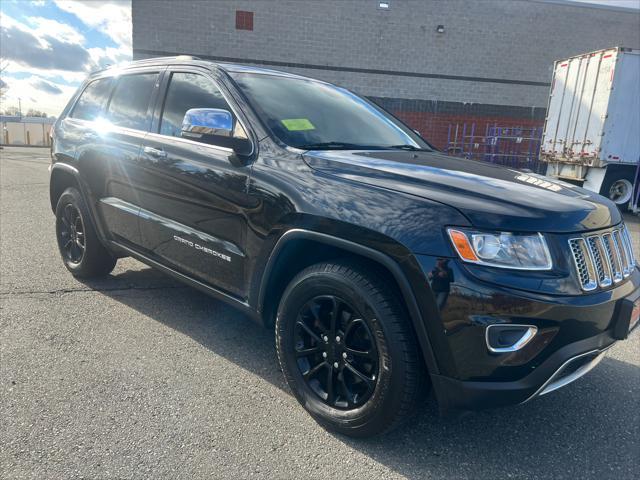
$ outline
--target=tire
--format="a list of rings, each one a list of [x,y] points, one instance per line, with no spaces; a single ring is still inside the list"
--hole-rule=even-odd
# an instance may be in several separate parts
[[[416,339],[395,287],[386,282],[372,269],[350,262],[319,263],[302,271],[292,280],[282,296],[276,319],[276,345],[279,362],[288,384],[297,399],[316,421],[326,428],[353,437],[368,437],[389,431],[407,419],[424,399],[427,382],[426,372]],[[331,326],[331,318],[336,318],[335,327]]]
[[[117,259],[108,252],[97,237],[88,209],[79,191],[75,188],[69,187],[61,194],[56,207],[56,236],[60,253],[65,266],[75,277],[82,278],[100,277],[108,274],[114,269]]]
[[[628,210],[629,204],[633,195],[633,174],[634,172],[632,168],[619,168],[608,170],[612,167],[608,167],[605,177],[601,187],[600,194],[608,198],[616,204],[620,211],[625,212]]]

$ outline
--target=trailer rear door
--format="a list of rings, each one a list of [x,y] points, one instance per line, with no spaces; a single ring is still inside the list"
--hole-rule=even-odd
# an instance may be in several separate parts
[[[609,49],[556,62],[543,141],[543,152],[559,159],[578,159],[584,157],[597,157],[600,150],[604,121],[606,117],[612,78],[611,72],[618,49]]]
[[[607,114],[603,130],[604,135],[601,146],[600,158],[608,163],[614,163],[637,164],[640,158],[640,50],[620,49],[614,69],[610,74],[613,78]]]

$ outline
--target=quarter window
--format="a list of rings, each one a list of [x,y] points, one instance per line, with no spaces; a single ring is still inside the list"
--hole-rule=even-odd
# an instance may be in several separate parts
[[[106,104],[111,90],[112,78],[103,78],[91,82],[85,89],[76,103],[70,116],[74,118],[91,121],[95,120],[101,113]]]
[[[147,130],[147,113],[151,96],[154,88],[157,77],[157,73],[146,73],[144,74],[136,74],[123,76],[119,79],[108,108],[108,117],[111,123],[115,125],[140,130]]]
[[[180,72],[174,72],[171,77],[165,100],[160,127],[160,133],[167,136],[181,137],[182,123],[185,113],[191,108],[216,108],[231,111],[228,104],[219,89],[214,85],[212,81],[201,75],[192,73]]]

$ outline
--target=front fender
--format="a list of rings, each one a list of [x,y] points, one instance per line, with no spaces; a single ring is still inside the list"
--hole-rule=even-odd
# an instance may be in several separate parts
[[[441,330],[438,326],[438,312],[429,286],[414,256],[407,251],[402,255],[399,250],[404,248],[398,245],[393,254],[401,254],[395,258],[374,248],[324,233],[300,228],[292,228],[283,233],[278,239],[268,258],[260,283],[256,302],[261,313],[265,302],[265,296],[274,271],[281,255],[289,243],[299,240],[308,240],[333,247],[348,253],[360,256],[372,261],[385,268],[393,277],[399,288],[406,306],[423,354],[425,362],[430,373],[438,374],[440,370],[431,340],[432,336]]]

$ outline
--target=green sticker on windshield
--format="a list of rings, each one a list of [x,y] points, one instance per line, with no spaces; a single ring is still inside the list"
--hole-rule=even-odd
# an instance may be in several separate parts
[[[297,119],[287,119],[281,120],[282,124],[290,131],[300,131],[311,130],[315,129],[314,125],[306,118],[301,118]]]

